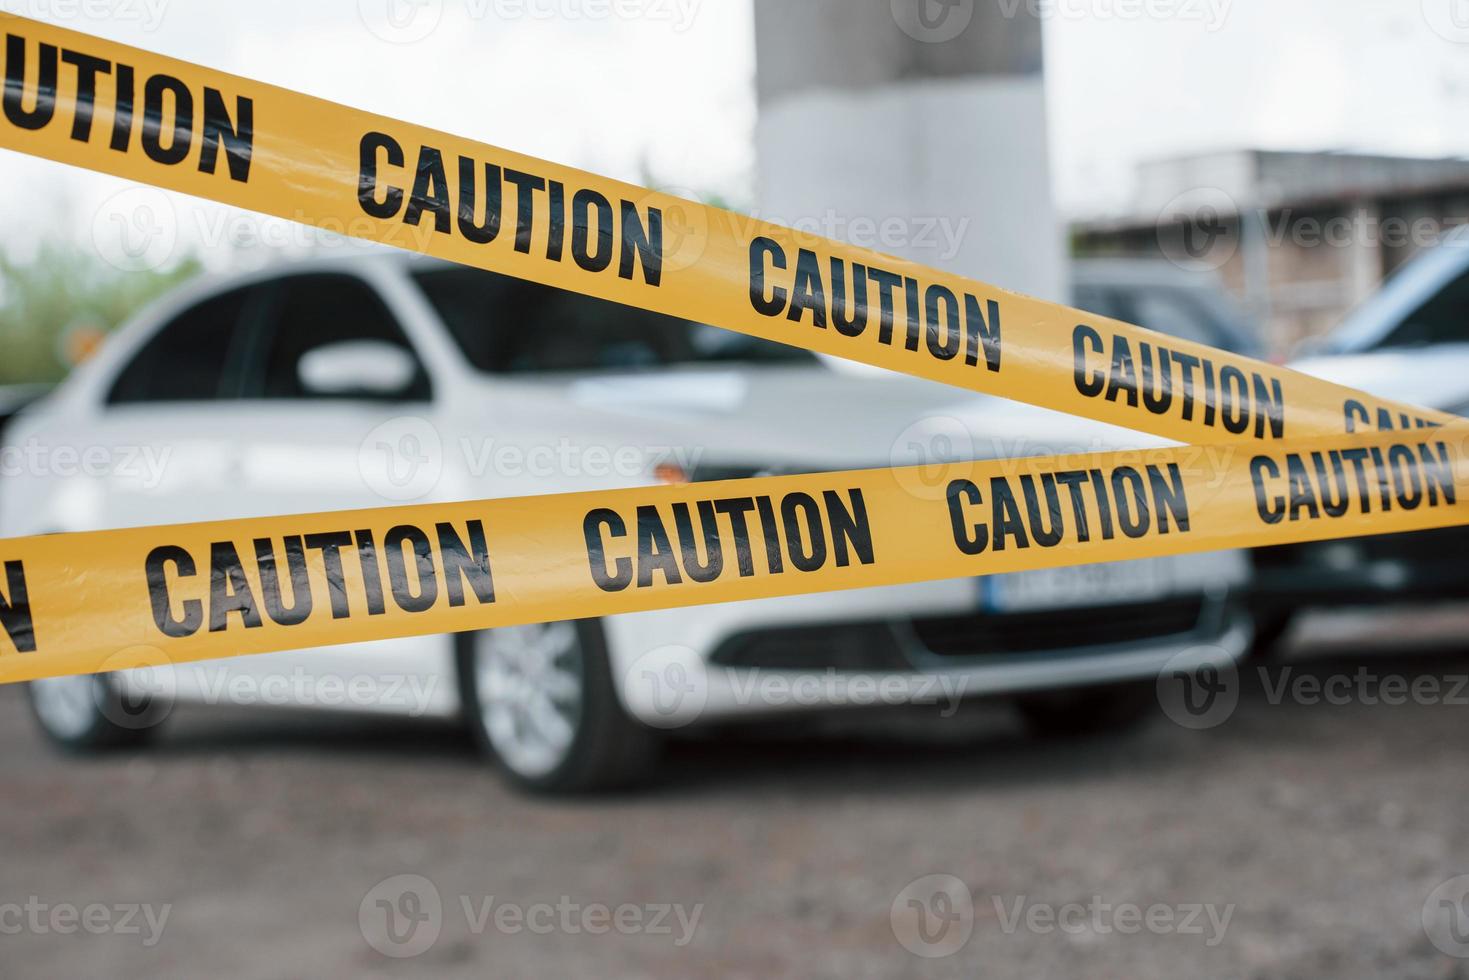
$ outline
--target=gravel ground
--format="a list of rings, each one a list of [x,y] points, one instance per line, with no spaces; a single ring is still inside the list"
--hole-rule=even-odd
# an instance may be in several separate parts
[[[1469,870],[1469,811],[1464,762],[1465,704],[1305,704],[1271,697],[1284,667],[1263,679],[1247,670],[1239,707],[1223,726],[1192,732],[1161,718],[1134,734],[1069,742],[1028,739],[1006,712],[990,708],[943,720],[909,716],[850,720],[839,730],[748,733],[678,745],[658,786],[637,796],[572,803],[533,802],[504,790],[454,729],[270,711],[178,709],[163,740],[148,753],[78,761],[57,756],[38,740],[18,690],[0,689],[0,977],[24,977],[727,976],[900,977],[1469,977],[1469,962],[1437,949],[1422,924],[1424,906],[1438,885]],[[1289,679],[1396,675],[1445,679],[1469,676],[1468,613],[1323,620],[1292,650]],[[120,920],[129,902],[170,909],[160,934],[138,913],[126,934],[62,933],[70,906]],[[405,945],[388,945],[381,899],[393,912]],[[368,940],[395,952],[425,951],[411,960],[384,957]],[[626,916],[601,935],[602,914]],[[1454,933],[1434,932],[1452,952]]]

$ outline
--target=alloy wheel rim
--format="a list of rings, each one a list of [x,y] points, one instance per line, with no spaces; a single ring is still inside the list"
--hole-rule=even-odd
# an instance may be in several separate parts
[[[580,725],[583,697],[583,654],[575,625],[570,621],[487,630],[475,636],[475,683],[482,723],[493,748],[505,764],[514,771],[529,778],[543,777],[557,768],[570,751]]]

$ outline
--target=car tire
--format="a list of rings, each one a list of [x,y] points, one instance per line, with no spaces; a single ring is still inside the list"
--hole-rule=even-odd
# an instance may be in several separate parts
[[[168,705],[163,699],[125,694],[113,675],[97,674],[49,678],[30,682],[26,686],[31,712],[43,734],[54,744],[69,752],[86,753],[142,746],[156,735],[168,712]]]
[[[1255,633],[1250,653],[1251,660],[1268,660],[1281,653],[1285,646],[1285,641],[1294,623],[1293,613],[1286,612],[1257,616]]]
[[[1035,734],[1044,737],[1071,737],[1107,733],[1118,733],[1132,730],[1154,716],[1158,708],[1155,685],[1136,683],[1068,691],[1048,692],[1017,698],[1017,707],[1028,728]]]
[[[513,785],[538,794],[574,794],[626,788],[648,778],[663,743],[658,733],[629,717],[618,698],[601,623],[593,620],[502,628],[458,635],[456,639],[459,685],[465,717],[478,743]]]

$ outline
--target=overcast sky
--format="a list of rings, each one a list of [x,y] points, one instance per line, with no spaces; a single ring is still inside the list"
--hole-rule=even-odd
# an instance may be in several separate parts
[[[619,177],[638,180],[645,167],[666,185],[748,201],[753,183],[753,34],[748,0],[640,0],[652,13],[639,19],[577,15],[581,0],[418,0],[431,15],[396,28],[382,17],[387,0],[258,0],[237,4],[208,0],[0,0],[0,8]],[[1126,205],[1136,160],[1215,147],[1357,148],[1434,155],[1469,153],[1469,0],[977,0],[981,2],[1040,3],[1046,12],[1050,118],[1058,200],[1067,215],[1094,214]],[[126,185],[0,151],[0,176],[11,191],[0,203],[10,248],[49,229],[87,239],[108,199]],[[173,198],[183,241],[220,227],[222,210]],[[1128,3],[1162,12],[1163,16],[1128,16]]]

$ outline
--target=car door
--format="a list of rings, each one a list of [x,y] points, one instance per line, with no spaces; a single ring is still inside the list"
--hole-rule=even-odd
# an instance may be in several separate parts
[[[375,451],[372,443],[397,420],[431,416],[432,387],[421,358],[381,296],[367,279],[345,271],[317,271],[277,277],[252,307],[240,340],[238,359],[230,377],[232,414],[226,419],[234,460],[232,491],[241,514],[262,516],[390,506],[400,501],[384,495],[382,483],[363,472],[362,453]],[[447,638],[430,636],[264,655],[206,665],[198,679],[216,693],[230,688],[243,694],[229,699],[292,703],[325,708],[380,710],[396,713],[437,713],[455,697]],[[313,390],[303,366],[313,353],[336,346],[367,343],[394,347],[412,359],[413,369],[399,390]]]
[[[244,337],[235,396],[241,408],[242,423],[234,435],[240,461],[237,477],[255,516],[386,506],[406,500],[361,471],[364,453],[371,456],[373,434],[395,420],[421,419],[428,424],[433,394],[426,368],[401,325],[370,281],[350,272],[328,271],[289,275],[273,281]],[[411,359],[413,375],[398,391],[314,390],[303,375],[303,367],[314,352],[355,343],[390,346]]]
[[[59,434],[59,438],[103,455],[109,462],[102,472],[72,474],[56,488],[48,504],[55,510],[56,531],[207,520],[249,514],[250,502],[233,477],[240,463],[234,438],[239,424],[239,407],[232,399],[249,319],[256,314],[266,293],[260,284],[251,284],[212,294],[183,308],[141,343],[106,386],[96,412],[77,423],[86,430]]]

